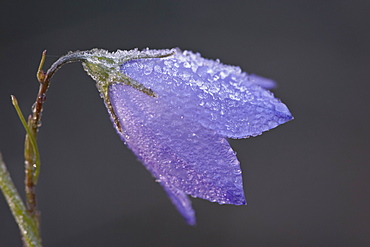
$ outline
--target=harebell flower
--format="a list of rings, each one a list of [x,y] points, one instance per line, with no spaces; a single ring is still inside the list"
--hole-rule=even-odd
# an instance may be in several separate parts
[[[197,197],[222,204],[246,205],[243,188],[240,164],[226,138],[245,138],[258,135],[288,121],[293,118],[287,107],[268,90],[274,87],[274,81],[254,75],[250,75],[235,66],[225,65],[220,62],[203,58],[200,54],[177,49],[116,51],[112,53],[99,49],[80,52],[85,70],[95,80],[118,134],[161,185],[179,212],[191,226],[195,224],[195,214],[188,196]]]

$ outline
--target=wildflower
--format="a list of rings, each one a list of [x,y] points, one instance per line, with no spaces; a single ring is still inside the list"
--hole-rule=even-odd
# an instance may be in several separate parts
[[[226,138],[245,138],[258,135],[288,121],[293,118],[287,107],[267,89],[273,87],[273,81],[254,75],[249,75],[236,66],[225,65],[217,61],[205,59],[198,54],[177,49],[163,50],[143,50],[119,51],[112,53],[102,50],[94,49],[86,53],[86,59],[83,63],[85,69],[97,82],[97,86],[106,105],[118,134],[162,186],[177,209],[189,224],[195,224],[195,214],[188,195],[223,204],[246,205],[243,188],[240,164]]]

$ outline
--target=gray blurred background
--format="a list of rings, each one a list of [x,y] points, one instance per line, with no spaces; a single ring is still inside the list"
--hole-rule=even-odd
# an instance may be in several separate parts
[[[28,114],[39,88],[35,75],[42,50],[49,50],[45,69],[60,56],[69,51],[90,49],[96,47],[110,50],[140,48],[165,48],[178,47],[199,52],[205,57],[240,66],[246,71],[275,79],[280,86],[273,92],[286,103],[296,119],[256,138],[230,141],[241,162],[248,206],[220,205],[199,199],[192,199],[198,222],[196,227],[187,226],[162,189],[120,140],[114,129],[93,82],[78,63],[65,66],[54,77],[47,97],[39,138],[42,166],[39,184],[37,188],[44,246],[296,246],[370,246],[369,180],[370,170],[370,48],[370,1],[248,1],[244,0],[212,1],[193,0],[181,1],[92,1],[66,1],[2,1],[0,9],[0,150],[16,184],[23,194],[23,140],[25,132],[10,102],[10,94],[16,95],[24,114]],[[18,229],[2,195],[0,199],[0,246],[21,246]]]

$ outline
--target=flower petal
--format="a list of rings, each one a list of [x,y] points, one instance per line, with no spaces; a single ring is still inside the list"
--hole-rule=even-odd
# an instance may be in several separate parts
[[[240,205],[245,203],[241,173],[239,162],[225,137],[242,138],[258,135],[293,118],[287,107],[268,90],[276,86],[274,81],[242,72],[239,67],[221,64],[218,60],[214,61],[202,58],[199,54],[177,49],[163,50],[142,50],[118,51],[111,53],[104,50],[95,49],[84,52],[84,67],[87,72],[97,83],[97,87],[106,105],[117,132],[162,186],[175,206],[189,224],[195,224],[195,214],[187,195],[203,198],[214,202]]]
[[[209,200],[214,202],[240,205],[245,203],[240,166],[235,154],[225,138],[218,134],[214,130],[208,129],[197,123],[190,117],[179,114],[175,105],[168,105],[167,98],[158,96],[157,98],[149,96],[129,86],[117,84],[109,86],[109,99],[122,126],[123,132],[118,132],[122,138],[164,188],[179,211],[190,224],[195,223],[194,212],[185,194]]]
[[[157,58],[130,60],[121,66],[122,73],[140,83],[145,87],[150,88],[157,96],[161,97],[179,113],[200,123],[206,128],[212,129],[223,136],[233,138],[242,138],[259,135],[263,132],[273,128],[292,119],[292,115],[286,106],[273,96],[273,94],[259,85],[267,87],[273,86],[273,82],[255,75],[249,76],[238,67],[222,64],[217,61],[204,59],[200,55],[187,51],[182,52],[178,51],[174,55],[164,58]]]

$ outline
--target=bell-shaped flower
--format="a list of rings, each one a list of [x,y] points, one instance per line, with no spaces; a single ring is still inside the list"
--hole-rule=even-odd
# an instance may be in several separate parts
[[[236,66],[225,65],[217,61],[205,59],[198,54],[177,49],[163,50],[143,50],[119,51],[112,53],[102,50],[95,49],[85,53],[84,67],[90,76],[97,81],[97,86],[104,100],[118,134],[162,186],[177,209],[190,225],[195,224],[195,215],[188,195],[224,204],[246,205],[243,188],[240,164],[226,138],[245,138],[258,135],[288,121],[293,118],[287,107],[268,90],[274,86],[274,81],[254,75],[249,75]]]

